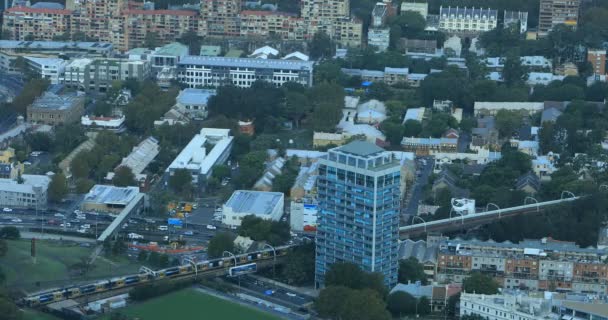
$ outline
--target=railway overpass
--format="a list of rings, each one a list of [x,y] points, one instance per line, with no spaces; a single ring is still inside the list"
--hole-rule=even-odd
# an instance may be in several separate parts
[[[578,200],[582,197],[574,196],[571,192],[563,191],[561,199],[542,202],[537,202],[534,198],[526,197],[526,204],[519,206],[501,209],[495,205],[493,206],[497,209],[473,214],[463,215],[455,213],[451,213],[452,217],[444,219],[426,222],[420,216],[415,216],[412,220],[420,223],[399,227],[400,239],[406,239],[423,235],[428,232],[441,232],[461,230],[465,228],[468,229],[478,226],[494,222],[498,219],[542,212],[543,210]],[[527,203],[529,199],[531,203]]]

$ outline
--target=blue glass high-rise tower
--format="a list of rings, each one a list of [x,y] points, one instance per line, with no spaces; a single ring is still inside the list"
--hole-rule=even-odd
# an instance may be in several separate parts
[[[373,144],[362,141],[355,141],[341,147],[330,149],[327,155],[319,159],[318,198],[319,206],[316,245],[315,281],[318,288],[324,286],[324,278],[332,263],[340,262],[351,262],[368,272],[378,272],[384,275],[384,281],[387,286],[391,287],[397,283],[398,265],[398,240],[400,197],[400,164],[392,154]]]

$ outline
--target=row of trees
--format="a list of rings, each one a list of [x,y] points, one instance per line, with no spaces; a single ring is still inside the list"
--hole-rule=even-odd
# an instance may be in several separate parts
[[[95,145],[91,150],[79,152],[72,160],[70,164],[70,171],[76,180],[77,192],[87,192],[94,183],[100,181],[105,177],[107,173],[112,171],[122,158],[131,152],[133,146],[137,143],[137,139],[133,136],[127,135],[118,135],[114,133],[106,131],[100,131],[95,139]],[[132,184],[134,179],[133,173],[124,169],[118,171],[115,182],[119,185]]]
[[[229,118],[238,119],[253,119],[256,127],[256,132],[275,133],[281,129],[283,122],[290,120],[298,127],[303,119],[310,118],[315,130],[325,131],[334,130],[335,125],[341,117],[341,109],[343,105],[344,91],[339,85],[331,83],[321,83],[311,88],[307,88],[290,82],[280,89],[267,82],[258,81],[249,88],[240,88],[229,85],[220,88],[217,94],[209,100],[209,110],[214,115],[223,115]]]

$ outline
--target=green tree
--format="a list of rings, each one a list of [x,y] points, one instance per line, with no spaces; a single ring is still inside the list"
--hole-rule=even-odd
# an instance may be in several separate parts
[[[0,230],[0,239],[15,240],[17,240],[21,238],[19,229],[13,226],[5,226],[7,227],[2,227]]]
[[[189,30],[183,33],[178,41],[183,44],[188,46],[189,48],[189,54],[192,55],[200,55],[201,39],[194,30]]]
[[[473,293],[490,295],[498,293],[499,284],[491,277],[478,272],[474,272],[464,280],[463,285],[463,291]]]
[[[318,313],[320,317],[327,319],[340,319],[344,308],[343,304],[344,300],[350,293],[352,289],[342,286],[328,286],[321,291],[314,304],[315,309]]]
[[[388,25],[392,27],[397,26],[400,28],[400,34],[404,36],[409,38],[418,37],[424,30],[426,26],[426,20],[423,16],[416,12],[411,11],[407,11],[397,15],[393,16],[388,19]]]
[[[76,189],[76,193],[80,194],[84,194],[88,192],[95,184],[95,182],[89,179],[83,178],[76,180],[75,185]]]
[[[149,49],[155,49],[159,44],[159,39],[158,41],[159,36],[158,32],[147,32],[145,35],[144,39],[143,46]]]
[[[357,265],[351,263],[341,262],[332,264],[325,276],[325,285],[330,286],[344,286],[353,289],[371,289],[377,292],[382,297],[384,297],[386,293],[386,288],[383,283],[383,278],[382,274],[376,273],[368,273],[361,270]]]
[[[232,234],[225,232],[220,232],[215,235],[209,242],[207,253],[210,258],[215,258],[222,257],[224,251],[228,251],[230,252],[234,251],[234,237]]]
[[[115,174],[112,180],[112,182],[115,186],[122,187],[138,185],[135,179],[135,176],[130,168],[126,166],[119,166],[115,172]]]
[[[422,285],[426,285],[428,281],[427,276],[424,272],[423,266],[415,257],[411,257],[400,261],[399,265],[398,276],[398,280],[400,283],[404,283],[420,281]]]
[[[432,311],[430,302],[428,298],[424,296],[423,296],[416,302],[418,303],[417,314],[423,316],[425,316],[431,313],[431,311]]]
[[[314,243],[308,243],[294,248],[289,252],[283,268],[283,275],[286,279],[288,284],[295,285],[305,285],[314,283],[315,265],[315,247]]]
[[[225,178],[232,176],[231,175],[232,170],[231,170],[230,166],[221,164],[213,167],[213,169],[212,176],[219,180],[221,180]]]
[[[148,252],[141,250],[138,254],[137,260],[139,261],[137,262],[143,262],[147,261],[148,257]]]
[[[50,201],[54,202],[58,202],[62,200],[66,196],[68,192],[68,185],[67,180],[64,174],[60,172],[54,174],[48,187],[48,197]]]
[[[343,303],[343,313],[340,319],[365,320],[391,320],[391,315],[386,309],[386,304],[376,291],[368,289],[362,290],[351,290],[351,294],[349,294],[347,299]]]
[[[375,291],[367,289],[361,290],[355,290],[341,286],[328,286],[320,292],[319,296],[315,302],[315,309],[323,319],[376,320],[387,320],[391,318],[387,310],[384,302]]]
[[[7,253],[8,251],[8,244],[4,239],[0,239],[0,257],[4,257]],[[0,283],[1,285],[1,281]]]
[[[169,178],[168,184],[171,189],[175,192],[182,195],[187,196],[193,191],[192,181],[192,177],[190,171],[186,169],[176,169],[173,173]]]
[[[303,93],[290,91],[286,95],[286,100],[287,114],[294,122],[297,128],[300,126],[300,121],[310,112],[311,108],[310,102],[307,96]]]
[[[26,116],[26,108],[33,103],[35,99],[39,97],[48,87],[50,83],[49,79],[43,79],[33,78],[26,83],[24,87],[21,91],[13,100],[10,104],[10,109],[15,112],[22,115]]]
[[[81,151],[73,158],[70,164],[70,171],[75,178],[87,178],[91,170],[86,153]]]
[[[422,131],[422,125],[419,121],[411,119],[410,119],[406,121],[404,125],[403,136],[408,137],[418,137]]]
[[[401,291],[397,291],[392,293],[388,296],[387,303],[387,308],[390,313],[395,317],[401,318],[404,315],[411,314],[415,313],[416,304],[416,300],[413,296],[408,293]]]
[[[333,56],[334,46],[329,36],[324,32],[320,31],[315,33],[312,40],[309,44],[309,50],[311,58],[315,60],[322,58],[330,58]]]
[[[10,297],[4,293],[0,293],[0,314],[2,314],[4,320],[19,320],[23,319],[23,314],[21,310],[15,305]]]
[[[381,123],[380,129],[385,135],[392,146],[399,146],[404,135],[404,127],[400,123],[396,123],[389,120],[385,120],[385,121]]]
[[[516,84],[519,84],[527,80],[527,74],[524,68],[521,63],[521,59],[519,55],[512,54],[508,54],[505,63],[502,74],[504,81],[508,86],[512,86]]]
[[[520,112],[516,111],[506,110],[499,110],[495,116],[496,128],[498,129],[499,135],[503,138],[510,138],[523,124],[523,116]]]

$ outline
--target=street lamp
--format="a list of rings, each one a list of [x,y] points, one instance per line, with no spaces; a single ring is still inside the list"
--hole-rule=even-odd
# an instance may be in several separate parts
[[[232,253],[228,251],[224,251],[222,254],[223,258],[227,253],[227,255],[232,257],[234,260],[234,265],[236,268],[237,264],[237,261],[236,256]],[[237,275],[239,291],[241,291],[240,282],[240,275],[241,274]]]
[[[275,248],[267,243],[266,244],[265,242],[264,247],[269,247],[273,252],[273,278],[276,278],[275,270],[276,266],[276,252]]]

